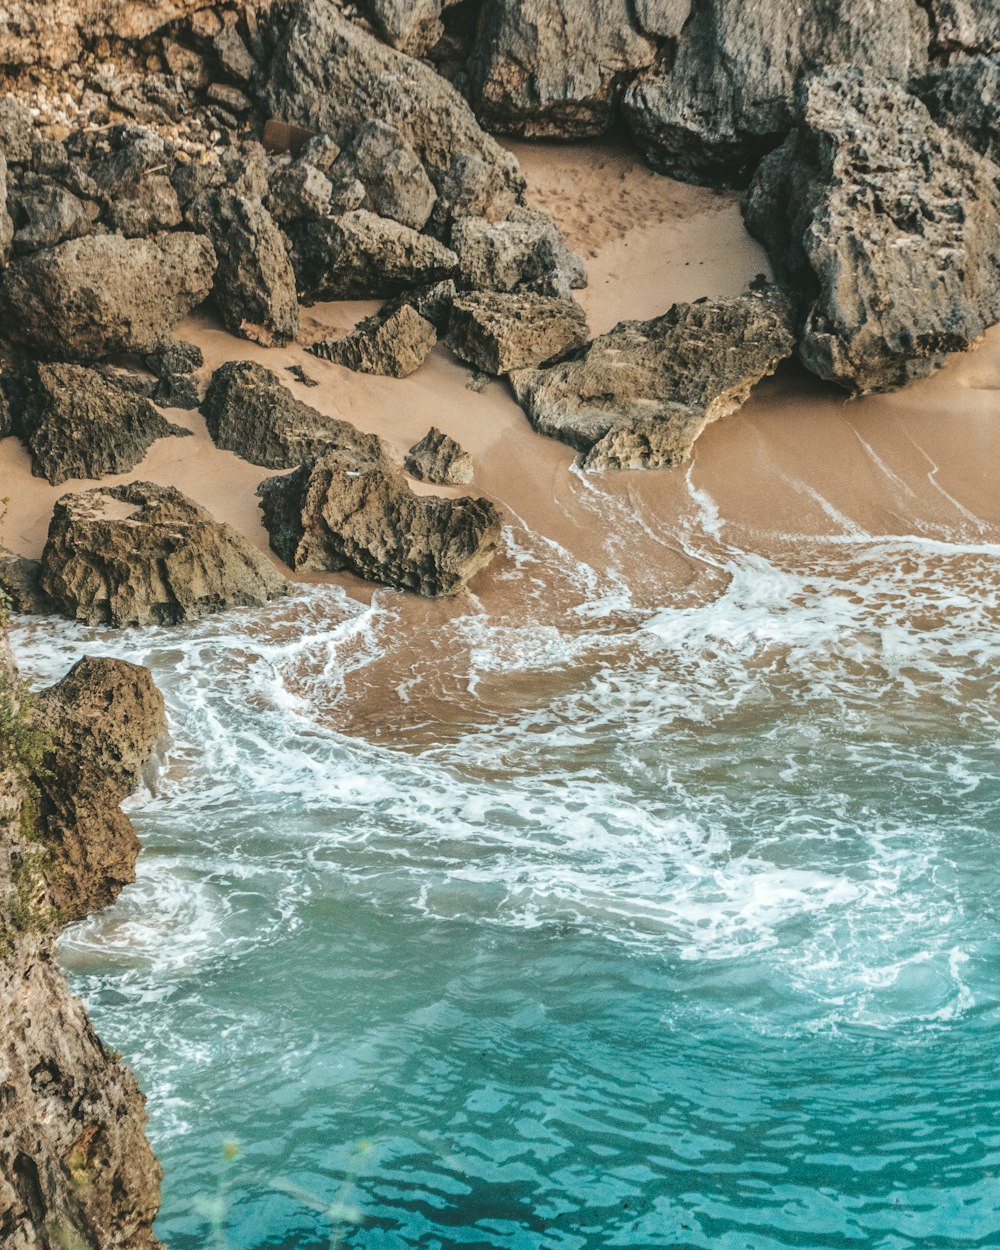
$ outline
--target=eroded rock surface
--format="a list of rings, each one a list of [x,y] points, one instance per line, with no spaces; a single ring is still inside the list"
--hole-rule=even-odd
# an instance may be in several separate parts
[[[446,344],[459,358],[484,372],[499,375],[519,369],[535,367],[584,344],[589,336],[584,312],[574,301],[531,294],[475,292],[457,297],[454,301]]]
[[[950,133],[988,157],[996,164],[1000,164],[1000,52],[992,56],[975,56],[952,60],[947,65],[936,66],[916,82],[913,90],[925,104],[935,121]]]
[[[803,86],[801,127],[761,165],[743,206],[748,228],[767,248],[778,275],[800,291],[806,303],[797,352],[808,369],[853,391],[893,389],[938,368],[945,353],[964,349],[1000,317],[1000,169],[934,124],[925,107],[897,84],[857,67],[837,67],[812,76]]]
[[[425,360],[437,342],[437,333],[433,324],[424,318],[409,304],[404,304],[386,316],[377,314],[362,321],[350,335],[340,339],[323,340],[310,347],[310,352],[318,357],[364,373],[402,378],[414,373]]]
[[[582,260],[571,251],[559,230],[548,217],[529,209],[515,209],[508,221],[495,222],[479,217],[465,217],[455,222],[452,231],[452,246],[457,254],[461,284],[465,289],[510,292],[525,292],[570,298],[572,290],[586,286],[586,273]]]
[[[410,448],[404,461],[404,467],[409,474],[420,480],[439,485],[462,485],[472,483],[474,473],[472,458],[457,441],[433,426],[424,437]]]

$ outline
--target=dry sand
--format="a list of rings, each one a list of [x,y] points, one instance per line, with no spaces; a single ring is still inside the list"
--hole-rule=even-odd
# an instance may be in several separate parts
[[[459,440],[474,457],[476,490],[498,501],[511,515],[518,532],[563,548],[570,559],[601,569],[614,557],[636,571],[636,589],[654,601],[666,590],[701,585],[707,573],[685,543],[672,539],[699,514],[699,492],[708,492],[720,514],[712,541],[780,555],[810,534],[917,534],[995,539],[1000,533],[1000,497],[994,481],[1000,450],[1000,329],[992,331],[975,351],[953,358],[942,372],[897,394],[850,400],[790,365],[760,386],[742,411],[707,429],[687,469],[603,475],[589,482],[571,468],[576,457],[569,448],[534,433],[503,382],[493,381],[481,395],[468,388],[469,374],[440,346],[416,375],[403,381],[362,376],[306,354],[303,345],[334,330],[345,332],[375,304],[342,302],[304,310],[302,343],[286,350],[266,350],[230,336],[205,315],[190,318],[177,333],[203,346],[206,374],[227,359],[257,359],[279,373],[295,394],[321,410],[383,435],[402,453],[434,424]],[[561,146],[514,145],[528,177],[532,199],[555,217],[589,265],[590,286],[579,294],[595,334],[624,317],[649,317],[681,299],[736,293],[767,266],[764,254],[743,230],[736,197],[676,183],[653,174],[630,153],[601,144]],[[212,446],[200,415],[171,411],[170,418],[193,429],[195,437],[159,441],[136,471],[117,481],[145,479],[176,486],[266,549],[254,492],[265,473]],[[39,555],[55,498],[93,483],[71,482],[55,489],[30,474],[28,457],[16,438],[0,441],[0,493],[11,499],[0,542],[25,555]],[[509,556],[475,580],[472,590],[485,607],[516,594],[518,580]],[[283,371],[299,364],[320,385],[309,389]],[[331,578],[366,600],[371,589],[340,575]],[[411,609],[430,620],[451,608],[424,606]]]

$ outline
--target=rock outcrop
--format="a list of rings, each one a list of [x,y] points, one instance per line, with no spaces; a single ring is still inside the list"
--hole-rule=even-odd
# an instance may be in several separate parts
[[[806,368],[854,392],[893,389],[936,369],[946,353],[964,349],[1000,317],[1000,169],[934,124],[925,107],[899,85],[857,67],[836,67],[809,77],[801,93],[802,121],[797,131],[762,163],[743,205],[748,229],[767,247],[778,276],[800,291],[806,304],[797,351]]]
[[[285,581],[266,559],[229,526],[216,521],[204,509],[173,488],[140,482],[64,496],[56,503],[42,559],[41,587],[58,609],[66,615],[95,626],[170,625],[236,606],[259,606],[287,592]]]
[[[660,317],[644,322],[623,322],[570,357],[546,369],[520,371],[510,375],[515,392],[536,430],[564,441],[585,453],[584,466],[590,469],[649,468],[682,464],[705,425],[740,408],[757,382],[793,353],[794,307],[783,293],[762,285],[742,296],[675,305]]]
[[[458,297],[454,300],[446,345],[461,359],[481,371],[497,375],[520,369],[536,367],[584,344],[589,337],[585,313],[575,301],[530,294],[472,292]]]
[[[39,355],[51,358],[87,361],[127,352],[148,353],[170,342],[175,324],[210,293],[215,267],[215,255],[207,238],[181,231],[144,239],[129,239],[119,235],[92,236],[77,239],[13,260],[5,273],[0,293],[6,309],[5,322],[10,334]]]
[[[5,385],[13,415],[13,428],[31,452],[33,472],[55,486],[71,479],[96,479],[129,471],[139,464],[154,441],[172,435],[186,435],[191,432],[169,423],[147,400],[98,370],[73,364],[41,364],[28,366],[14,375],[5,375]]]
[[[326,416],[296,398],[273,372],[253,362],[227,362],[214,373],[202,408],[209,433],[216,445],[262,467],[281,469],[294,468],[334,447],[361,459],[389,463],[388,447],[377,436],[360,431],[349,422]]]
[[[493,560],[501,537],[502,519],[495,505],[484,499],[465,498],[452,500],[413,495],[400,471],[335,451],[307,463],[288,476],[269,479],[259,487],[265,524],[275,552],[294,569],[349,571],[365,579],[430,596],[450,596],[460,592],[470,579]]]
[[[404,460],[404,468],[412,477],[437,485],[464,485],[472,482],[474,474],[472,458],[458,442],[433,426],[422,439],[411,447]]]
[[[433,324],[424,318],[410,304],[404,304],[386,316],[377,314],[360,322],[353,332],[346,337],[321,341],[311,346],[308,350],[318,357],[363,373],[404,378],[415,372],[425,360],[437,342],[437,333]]]

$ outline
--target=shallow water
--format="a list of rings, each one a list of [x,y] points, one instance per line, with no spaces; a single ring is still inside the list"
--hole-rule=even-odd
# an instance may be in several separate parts
[[[95,651],[149,663],[168,700],[174,742],[157,790],[129,805],[144,844],[137,885],[63,940],[63,959],[107,1043],[123,1050],[149,1095],[150,1135],[167,1171],[159,1233],[174,1249],[347,1246],[596,1250],[615,1246],[769,1250],[779,1247],[994,1247],[1000,1244],[1000,1089],[995,1067],[1000,999],[997,844],[998,548],[974,533],[896,538],[861,534],[790,544],[780,564],[724,545],[708,499],[700,499],[699,528],[677,540],[703,558],[712,594],[682,597],[645,568],[640,578],[582,568],[545,543],[514,534],[508,567],[518,611],[489,615],[470,599],[415,644],[408,599],[383,591],[364,609],[333,586],[301,591],[292,602],[168,631],[114,634],[51,622],[22,624],[13,640],[27,673],[52,680],[81,654]]]

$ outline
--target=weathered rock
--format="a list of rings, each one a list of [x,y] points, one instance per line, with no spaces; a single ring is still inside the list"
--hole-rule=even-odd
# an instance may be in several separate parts
[[[6,159],[0,151],[0,268],[7,264],[10,257],[14,233],[14,225],[8,209],[8,186],[7,182],[8,170]]]
[[[524,184],[514,158],[481,130],[471,109],[458,92],[428,66],[382,44],[344,17],[332,0],[314,0],[298,8],[273,54],[265,97],[272,116],[325,134],[341,145],[349,142],[361,120],[386,122],[406,138],[441,195],[440,181],[458,155],[478,156],[495,171],[497,184],[521,194]]]
[[[1000,55],[962,58],[933,68],[913,85],[913,90],[925,104],[936,123],[1000,165]]]
[[[54,610],[40,587],[40,562],[16,554],[0,546],[0,602],[3,598],[14,611],[25,614],[47,614]]]
[[[635,80],[624,97],[624,113],[638,143],[655,169],[671,175],[732,185],[745,185],[762,155],[777,144],[795,122],[795,87],[804,71],[839,62],[861,64],[902,79],[921,72],[926,65],[929,34],[927,15],[919,0],[832,0],[828,3],[803,5],[797,0],[699,0],[682,32],[675,56],[659,62]]]
[[[391,46],[414,56],[422,56],[441,38],[443,27],[441,22],[442,0],[369,0],[369,7],[375,27],[380,37]]]
[[[189,375],[168,373],[159,378],[152,394],[153,401],[162,407],[190,410],[199,409],[201,401],[198,386],[194,378]]]
[[[365,187],[366,198],[363,206],[382,217],[388,218],[419,231],[426,225],[437,198],[434,187],[416,153],[399,129],[381,121],[370,121],[360,127],[337,166],[347,180],[356,179]]]
[[[622,322],[571,357],[548,368],[516,372],[510,376],[517,398],[538,431],[562,440],[586,453],[586,468],[657,467],[682,463],[705,425],[740,408],[754,385],[794,351],[794,309],[788,297],[772,288],[760,287],[741,296],[674,305],[668,312],[649,321]]]
[[[116,235],[79,238],[13,261],[7,269],[0,294],[6,306],[6,319],[11,335],[41,355],[78,360],[100,359],[122,352],[147,353],[170,341],[174,325],[209,294],[215,269],[215,255],[208,240],[184,231],[143,239],[127,239]]]
[[[475,292],[456,297],[454,301],[446,344],[457,356],[481,371],[495,375],[537,366],[584,344],[588,338],[588,328],[584,311],[572,300],[529,294]]]
[[[949,53],[958,51],[986,53],[1000,52],[1000,12],[994,0],[927,0],[926,6],[931,16],[932,31],[934,44],[938,51]]]
[[[411,447],[404,461],[404,467],[410,475],[420,480],[439,485],[464,485],[472,482],[474,473],[472,458],[456,441],[433,426],[422,439]]]
[[[802,124],[780,149],[763,162],[743,205],[748,228],[767,247],[778,275],[799,290],[807,304],[799,336],[798,353],[806,368],[853,391],[893,389],[936,369],[946,353],[964,349],[1000,316],[1000,169],[934,124],[925,107],[896,84],[857,67],[835,67],[812,76],[802,88]]]
[[[42,588],[64,614],[92,625],[169,625],[237,606],[258,606],[287,592],[285,582],[268,561],[230,526],[215,521],[208,512],[176,490],[145,481],[62,496],[56,503],[42,560]]]
[[[293,244],[292,259],[299,290],[308,299],[386,298],[408,288],[434,283],[451,277],[457,272],[458,260],[456,254],[437,241],[398,223],[359,209],[336,218],[296,224],[289,232]]]
[[[311,164],[301,161],[295,161],[276,172],[271,178],[267,206],[275,221],[284,225],[297,220],[310,220],[330,215],[332,210],[334,189],[329,177]],[[357,207],[363,202],[364,192],[362,187],[362,199],[351,207]]]
[[[337,448],[362,460],[389,463],[388,447],[377,436],[361,432],[348,422],[324,415],[295,398],[277,376],[269,370],[253,362],[227,362],[216,371],[209,386],[202,408],[209,434],[217,446],[235,453],[253,464],[276,469],[293,468],[331,448]]]
[[[555,225],[545,216],[526,210],[516,210],[508,221],[493,223],[481,218],[467,217],[455,222],[452,232],[452,245],[458,257],[461,283],[465,289],[510,292],[528,292],[570,299],[571,290],[587,285],[583,262],[571,251]]]
[[[179,341],[172,341],[146,356],[145,364],[159,379],[171,375],[183,375],[193,373],[204,365],[204,356],[201,348],[195,344]]]
[[[456,288],[453,280],[449,279],[439,282],[414,288],[404,292],[384,304],[377,315],[384,318],[406,305],[410,306],[424,319],[432,324],[440,336],[446,332],[456,294]]]
[[[128,472],[141,462],[153,442],[168,435],[190,433],[168,423],[147,400],[96,370],[73,364],[39,364],[26,367],[16,378],[5,377],[5,387],[11,399],[14,432],[22,438],[32,455],[32,472],[55,486],[71,479],[98,479],[108,475]]]
[[[264,346],[283,346],[293,341],[298,331],[299,315],[294,274],[281,232],[261,202],[223,191],[211,194],[193,210],[193,219],[211,238],[218,262],[213,291],[214,300],[228,329]]]
[[[294,569],[350,571],[364,578],[430,596],[452,596],[493,559],[501,537],[502,517],[494,505],[485,499],[448,500],[414,495],[400,472],[380,465],[360,468],[357,460],[340,452],[332,452],[305,464],[288,476],[266,480],[259,489],[266,526],[275,552]]]
[[[340,339],[325,340],[310,346],[309,351],[318,357],[364,373],[403,378],[418,370],[437,342],[437,333],[432,323],[419,315],[412,306],[405,304],[386,317],[377,314],[360,322],[352,334]]]
[[[659,39],[675,39],[679,37],[692,8],[692,0],[634,0],[635,20],[640,30],[644,33]]]
[[[109,207],[107,219],[112,229],[126,236],[139,238],[162,231],[171,230],[182,224],[183,215],[178,195],[169,177],[164,174],[151,174],[144,177],[131,188],[129,194],[114,198]]]
[[[29,108],[10,93],[0,97],[0,150],[11,164],[22,164],[30,161],[32,152],[33,120]]]
[[[453,222],[465,217],[479,217],[491,222],[507,221],[518,207],[519,191],[491,164],[476,155],[461,154],[455,157],[448,169],[438,180],[439,195],[430,219],[429,228],[438,238],[449,238]]]
[[[14,237],[14,252],[19,255],[55,246],[64,241],[93,233],[101,210],[97,204],[82,200],[57,183],[45,178],[32,181],[22,188],[13,204],[16,226]]]
[[[474,108],[488,128],[531,137],[579,138],[601,134],[611,126],[623,88],[638,71],[653,64],[656,44],[635,29],[629,0],[484,0],[477,38],[470,64]]]

